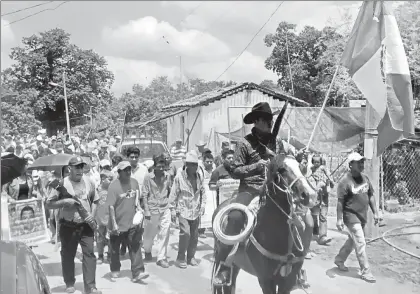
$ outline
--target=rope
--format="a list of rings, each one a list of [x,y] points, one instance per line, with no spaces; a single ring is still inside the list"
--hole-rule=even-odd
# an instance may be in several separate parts
[[[213,222],[213,232],[216,238],[221,242],[226,245],[235,245],[245,240],[249,235],[253,227],[255,220],[255,215],[245,205],[238,203],[232,203],[221,209],[216,215]],[[228,215],[232,210],[238,210],[246,214],[246,226],[244,230],[237,235],[231,236],[225,234],[222,230],[222,225],[224,221]]]
[[[387,235],[391,232],[402,229],[413,227],[420,227],[419,223],[414,225],[410,225],[402,226],[395,228],[389,230],[383,233],[382,236],[373,239],[366,242],[366,244],[369,244],[373,242],[381,239],[390,246],[400,251],[401,252],[418,259],[420,259],[420,256],[406,250],[392,243],[388,240],[387,241],[386,237],[393,237],[398,236],[409,235],[420,234],[420,232],[400,233],[399,234]]]

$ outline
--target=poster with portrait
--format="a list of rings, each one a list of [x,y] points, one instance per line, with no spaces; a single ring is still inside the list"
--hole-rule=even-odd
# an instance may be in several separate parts
[[[211,228],[212,226],[212,217],[213,213],[216,208],[216,195],[215,191],[211,191],[209,188],[209,179],[205,179],[203,184],[206,192],[206,203],[205,212],[203,216],[201,216],[200,228]]]
[[[50,239],[48,230],[43,202],[43,199],[33,199],[23,200],[8,204],[9,235],[11,240],[23,242],[27,245],[30,246],[48,242]]]
[[[231,179],[223,179],[219,180],[219,199],[220,203],[224,202],[226,200],[231,198],[237,194],[239,186],[240,181],[239,180]]]

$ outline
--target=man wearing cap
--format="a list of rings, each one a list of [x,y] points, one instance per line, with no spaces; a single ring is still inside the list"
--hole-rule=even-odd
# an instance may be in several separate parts
[[[120,137],[122,136],[116,135],[115,137],[115,141],[114,146],[118,149],[120,147],[122,138]]]
[[[230,146],[229,142],[225,141],[222,142],[221,150],[220,154],[219,154],[215,157],[214,162],[216,166],[217,167],[223,164],[224,160],[223,161],[222,155],[225,151],[229,151],[230,150]]]
[[[178,267],[183,269],[187,267],[187,264],[191,266],[197,266],[198,262],[195,258],[198,240],[198,230],[200,222],[200,218],[204,213],[206,205],[206,193],[203,184],[203,179],[198,170],[198,157],[195,152],[190,151],[186,155],[186,160],[185,167],[176,175],[171,189],[169,202],[171,206],[171,212],[173,220],[178,215],[180,232],[179,237],[178,253],[176,263]]]
[[[182,145],[182,141],[179,137],[177,140],[176,138],[175,144],[171,149],[170,154],[173,160],[182,160],[182,157],[185,156],[186,152],[186,148]]]
[[[101,171],[105,170],[111,171],[111,162],[107,159],[102,159],[99,164],[100,168],[100,172],[103,172]]]
[[[58,217],[60,224],[60,229],[59,234],[61,242],[61,253],[62,271],[67,293],[75,293],[75,265],[74,261],[78,245],[82,247],[83,258],[82,263],[84,287],[85,293],[92,294],[97,294],[102,292],[96,289],[96,257],[94,251],[94,232],[95,224],[94,217],[96,212],[96,208],[99,198],[94,184],[91,179],[83,174],[83,170],[85,163],[80,156],[70,158],[69,165],[69,176],[64,178],[62,186],[58,186],[48,197],[46,204],[49,209],[60,209]],[[81,211],[91,212],[89,216],[85,216],[80,215]]]
[[[110,228],[111,260],[110,267],[112,278],[118,278],[121,266],[120,259],[120,247],[123,240],[127,243],[131,262],[132,281],[137,282],[149,275],[145,271],[140,244],[142,236],[141,226],[133,224],[134,215],[139,206],[140,189],[137,180],[131,177],[132,167],[129,161],[123,161],[118,164],[117,169],[119,176],[109,185],[106,204],[109,208]]]
[[[369,266],[366,251],[365,228],[367,220],[369,205],[373,213],[375,224],[378,224],[379,218],[373,188],[369,179],[363,172],[365,158],[358,153],[354,152],[348,156],[349,167],[350,169],[338,183],[337,192],[337,226],[338,230],[342,231],[345,225],[349,231],[349,235],[347,240],[335,258],[335,263],[340,271],[348,271],[348,268],[344,264],[351,252],[355,249],[356,254],[361,270],[361,278],[366,281],[372,283],[376,282]]]
[[[104,142],[102,142],[100,146],[100,149],[98,153],[98,156],[100,160],[105,159],[106,159],[110,160],[109,155],[108,148],[108,144]]]
[[[245,116],[243,122],[246,124],[254,124],[251,133],[238,143],[235,153],[233,164],[228,168],[232,177],[240,180],[238,195],[235,202],[240,203],[247,206],[256,197],[261,193],[263,185],[265,181],[265,170],[271,156],[275,155],[277,142],[275,137],[271,134],[273,116],[271,108],[267,102],[262,102],[253,106],[252,111]],[[245,222],[242,212],[233,210],[228,216],[228,223],[225,230],[227,235],[236,235],[241,232]],[[214,286],[223,286],[229,281],[230,270],[227,266],[223,265],[215,276],[214,281]],[[233,246],[221,245],[218,258],[224,263]]]
[[[167,250],[169,238],[171,219],[171,213],[169,203],[169,196],[172,184],[172,177],[170,173],[166,171],[166,161],[165,156],[162,154],[153,158],[154,170],[145,176],[144,183],[142,190],[142,198],[144,202],[146,223],[145,226],[144,239],[145,261],[152,261],[152,247],[155,238],[157,234],[155,245],[158,251],[157,260],[157,265],[167,269],[169,266],[167,259]]]

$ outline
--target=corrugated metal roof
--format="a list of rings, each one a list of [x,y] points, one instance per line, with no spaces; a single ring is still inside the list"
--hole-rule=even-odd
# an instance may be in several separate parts
[[[249,82],[218,89],[200,94],[201,95],[194,96],[163,107],[162,109],[173,109],[183,107],[190,107],[190,108],[198,106],[207,105],[211,103],[222,99],[226,97],[248,89],[254,89],[258,90],[267,95],[271,96],[276,99],[281,100],[289,100],[290,103],[299,106],[309,106],[309,103],[302,100],[294,97],[285,93],[281,93],[258,85],[254,83],[247,83]]]
[[[190,109],[189,107],[182,107],[184,108],[171,109],[159,111],[158,113],[151,118],[146,119],[144,120],[133,122],[126,124],[125,128],[140,128],[142,127],[161,120],[174,116],[178,114],[186,111]]]

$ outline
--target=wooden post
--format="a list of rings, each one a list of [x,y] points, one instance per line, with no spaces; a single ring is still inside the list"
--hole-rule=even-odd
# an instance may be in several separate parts
[[[380,190],[379,181],[380,169],[379,162],[380,164],[379,157],[377,153],[377,142],[378,134],[377,130],[378,120],[376,113],[373,109],[371,105],[366,100],[365,128],[364,151],[364,156],[366,157],[365,168],[365,173],[368,177],[373,187],[374,191],[374,195],[376,202],[376,208],[379,212],[379,196]],[[367,224],[366,231],[366,238],[375,238],[379,236],[378,226],[375,226],[371,209],[369,208]]]

